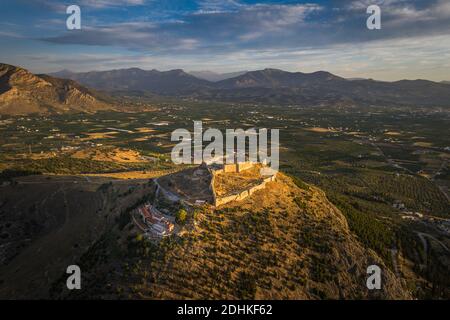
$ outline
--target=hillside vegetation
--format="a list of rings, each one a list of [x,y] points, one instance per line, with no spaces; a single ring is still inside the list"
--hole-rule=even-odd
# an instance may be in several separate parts
[[[245,200],[215,209],[206,207],[196,214],[196,226],[192,229],[187,228],[183,236],[166,239],[157,245],[144,240],[131,223],[107,232],[79,261],[85,273],[85,290],[75,293],[69,293],[56,282],[52,295],[61,298],[116,298],[173,299],[335,299],[377,298],[396,299],[410,298],[409,292],[405,291],[401,282],[372,250],[364,248],[350,231],[345,218],[326,198],[323,191],[305,184],[296,184],[288,177],[280,174],[276,182],[269,183],[266,189],[258,191]],[[383,290],[370,292],[366,287],[366,268],[372,264],[378,264],[383,269]]]

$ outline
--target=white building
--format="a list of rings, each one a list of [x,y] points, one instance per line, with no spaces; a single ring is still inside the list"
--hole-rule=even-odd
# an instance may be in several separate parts
[[[162,225],[158,223],[156,223],[152,225],[152,229],[153,233],[154,233],[159,236],[163,236],[166,235],[166,228]]]

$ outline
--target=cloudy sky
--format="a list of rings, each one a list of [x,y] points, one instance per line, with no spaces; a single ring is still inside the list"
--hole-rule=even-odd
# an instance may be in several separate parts
[[[66,1],[48,0],[1,0],[0,5],[0,62],[23,66],[37,73],[52,72],[64,69],[84,71],[134,67],[164,70],[179,68],[187,70],[207,70],[222,72],[276,68],[292,71],[312,72],[323,69],[345,77],[361,77],[385,80],[412,79],[450,80],[450,0],[313,0],[305,1],[225,0],[73,0]],[[73,3],[81,7],[82,29],[69,31],[66,27],[66,8]],[[378,4],[382,11],[382,30],[370,30],[366,29],[367,7],[372,4]]]

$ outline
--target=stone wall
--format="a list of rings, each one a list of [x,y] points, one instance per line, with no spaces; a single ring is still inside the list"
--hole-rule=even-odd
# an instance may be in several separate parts
[[[221,169],[214,169],[213,171],[217,173],[223,173],[221,172],[228,173],[239,173],[245,170],[251,169],[255,164],[251,162],[242,162],[240,163],[226,164],[225,163]]]
[[[208,170],[211,176],[210,186],[209,186],[211,193],[212,191],[213,201],[213,205],[216,205],[217,198],[214,186],[215,180],[215,175],[220,171],[216,170],[211,170],[208,166]]]
[[[243,162],[241,163],[237,163],[236,165],[236,169],[238,173],[243,171],[246,170],[251,169],[254,165],[254,163],[250,162]]]
[[[243,200],[257,191],[265,188],[268,182],[275,181],[276,177],[276,174],[265,178],[262,182],[238,193],[233,194],[224,196],[217,196],[214,186],[215,180],[215,175],[222,173],[239,173],[246,170],[251,169],[255,164],[251,162],[242,162],[244,163],[230,164],[225,164],[221,169],[207,167],[211,175],[210,189],[213,195],[213,203],[215,207],[234,201],[241,201]]]
[[[276,177],[276,174],[274,175],[266,178],[259,184],[253,186],[238,193],[219,197],[214,193],[214,205],[217,207],[233,201],[241,201],[243,200],[257,191],[265,188],[267,183],[270,182],[275,181]],[[213,176],[212,183],[214,183],[214,174]],[[214,187],[212,187],[213,189],[214,191]]]
[[[223,171],[225,173],[233,173],[237,172],[236,168],[236,164],[224,164]]]

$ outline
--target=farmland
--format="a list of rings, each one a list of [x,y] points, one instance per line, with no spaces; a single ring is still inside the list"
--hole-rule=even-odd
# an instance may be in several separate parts
[[[450,215],[449,189],[450,181],[448,165],[450,159],[448,127],[450,116],[447,110],[437,108],[351,107],[247,105],[188,101],[161,100],[152,102],[151,112],[124,113],[118,112],[101,112],[94,114],[69,114],[49,116],[0,117],[0,160],[1,180],[6,181],[15,175],[40,174],[89,176],[94,175],[118,179],[139,178],[150,178],[176,169],[170,160],[170,152],[175,142],[169,141],[173,129],[184,128],[192,132],[194,120],[202,120],[204,129],[217,128],[223,131],[227,128],[267,128],[280,130],[280,157],[281,171],[296,179],[319,187],[326,192],[328,199],[341,210],[348,221],[350,228],[364,245],[378,253],[392,269],[401,267],[413,291],[419,296],[448,294],[448,284],[439,277],[449,266],[450,237],[444,226]],[[419,234],[426,234],[429,246],[425,249]]]

